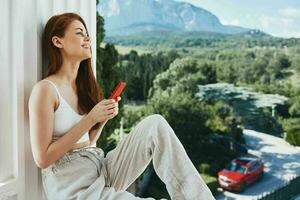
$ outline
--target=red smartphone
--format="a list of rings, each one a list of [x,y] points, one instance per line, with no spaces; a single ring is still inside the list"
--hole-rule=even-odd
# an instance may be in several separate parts
[[[114,90],[110,96],[109,99],[113,99],[117,100],[117,97],[120,96],[121,93],[124,88],[125,88],[126,84],[125,82],[120,82]]]

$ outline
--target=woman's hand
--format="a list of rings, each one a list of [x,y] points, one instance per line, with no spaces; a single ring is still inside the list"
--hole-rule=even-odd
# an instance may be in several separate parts
[[[118,113],[118,101],[122,100],[121,99],[121,97],[119,97],[118,96],[117,101],[110,99],[105,99],[101,101],[93,107],[93,108],[88,114],[91,118],[95,124],[98,123],[105,123],[109,120],[115,117]]]

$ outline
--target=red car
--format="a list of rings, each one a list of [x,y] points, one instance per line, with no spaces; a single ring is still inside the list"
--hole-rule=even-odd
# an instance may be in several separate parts
[[[243,191],[247,185],[248,185],[262,178],[264,171],[264,166],[263,162],[260,158],[248,156],[244,156],[233,160],[222,170],[218,173],[218,182],[221,187],[225,189],[236,191]]]

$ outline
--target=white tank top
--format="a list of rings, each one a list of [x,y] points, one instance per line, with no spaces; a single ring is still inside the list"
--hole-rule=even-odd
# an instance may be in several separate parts
[[[55,112],[54,113],[54,124],[52,141],[54,141],[65,134],[66,133],[76,124],[81,120],[81,118],[85,116],[86,115],[81,115],[74,111],[74,110],[68,103],[60,94],[58,89],[54,83],[52,81],[44,79],[44,81],[46,81],[53,85],[59,97],[59,105]],[[89,135],[87,131],[77,142],[78,143],[89,141]]]

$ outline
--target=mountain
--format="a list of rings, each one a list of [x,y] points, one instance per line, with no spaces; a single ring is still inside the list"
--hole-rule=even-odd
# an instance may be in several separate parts
[[[213,32],[231,34],[239,33],[248,31],[250,29],[234,26],[228,26],[222,25],[219,19],[213,14],[206,10],[184,2],[177,2],[173,0],[101,0],[97,8],[98,12],[105,18],[105,28],[107,36],[122,35],[130,35],[136,33],[147,31],[198,31]]]

